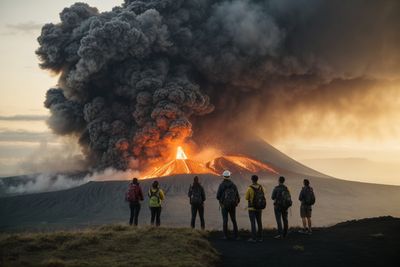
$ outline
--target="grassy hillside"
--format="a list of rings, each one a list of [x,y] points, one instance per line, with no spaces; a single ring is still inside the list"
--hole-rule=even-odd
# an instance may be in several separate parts
[[[144,266],[148,267],[155,266],[159,267],[166,266],[188,266],[199,267],[214,266],[218,261],[218,254],[206,238],[206,234],[188,229],[150,228],[135,228],[118,225],[112,225],[81,231],[77,231],[42,233],[0,234],[0,266],[46,266],[50,267],[75,266]]]

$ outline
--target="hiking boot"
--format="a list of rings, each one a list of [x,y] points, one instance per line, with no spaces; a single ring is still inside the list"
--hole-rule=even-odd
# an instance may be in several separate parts
[[[257,240],[252,238],[251,238],[246,241],[252,243],[253,243],[257,242]]]
[[[273,238],[278,239],[282,239],[282,235],[277,235]]]
[[[305,234],[309,233],[308,232],[308,230],[306,229],[302,229],[298,231],[298,233]]]

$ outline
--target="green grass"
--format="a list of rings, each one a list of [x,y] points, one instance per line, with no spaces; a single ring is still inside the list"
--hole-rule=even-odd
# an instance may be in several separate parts
[[[119,225],[108,225],[98,228],[79,231],[42,233],[0,234],[0,266],[42,266],[53,267],[76,266],[131,266],[156,267],[170,266],[183,267],[187,266],[196,267],[202,267],[215,266],[219,261],[219,255],[206,238],[207,233],[186,229],[154,228],[135,228]]]

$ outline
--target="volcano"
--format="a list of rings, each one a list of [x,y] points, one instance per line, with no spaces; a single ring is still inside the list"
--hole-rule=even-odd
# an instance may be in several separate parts
[[[183,149],[180,146],[177,148],[176,159],[172,160],[165,164],[154,168],[146,173],[146,174],[142,176],[142,180],[143,179],[158,177],[162,177],[180,174],[211,174],[218,175],[214,171],[208,168],[200,162],[188,159]]]
[[[170,161],[163,165],[154,168],[141,177],[145,179],[157,177],[162,177],[181,174],[199,174],[220,175],[225,170],[229,170],[237,176],[242,176],[256,173],[279,174],[274,168],[258,160],[242,155],[227,155],[218,157],[204,164],[198,161],[192,160],[188,158],[182,148],[178,146],[175,160]]]

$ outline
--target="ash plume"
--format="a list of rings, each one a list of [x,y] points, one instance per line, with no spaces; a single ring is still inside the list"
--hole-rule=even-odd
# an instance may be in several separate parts
[[[288,118],[307,107],[324,112],[325,103],[351,113],[355,105],[345,105],[352,101],[370,101],[371,85],[380,81],[392,82],[400,80],[400,56],[398,44],[400,40],[400,2],[393,0],[384,1],[358,0],[344,2],[315,0],[310,1],[294,0],[234,0],[230,1],[214,0],[126,0],[123,4],[108,12],[101,13],[95,8],[78,2],[60,13],[60,23],[45,25],[38,39],[40,46],[36,52],[43,68],[60,74],[58,86],[47,91],[45,105],[51,113],[48,123],[56,134],[77,136],[87,158],[93,168],[140,169],[149,163],[169,157],[174,145],[198,140],[206,130],[222,137],[226,128],[241,131],[245,122],[254,126],[254,130],[273,129],[285,124],[279,117]],[[341,82],[345,84],[339,89],[335,89],[335,85]],[[263,127],[253,118],[262,119]],[[371,105],[379,111],[378,105]]]

